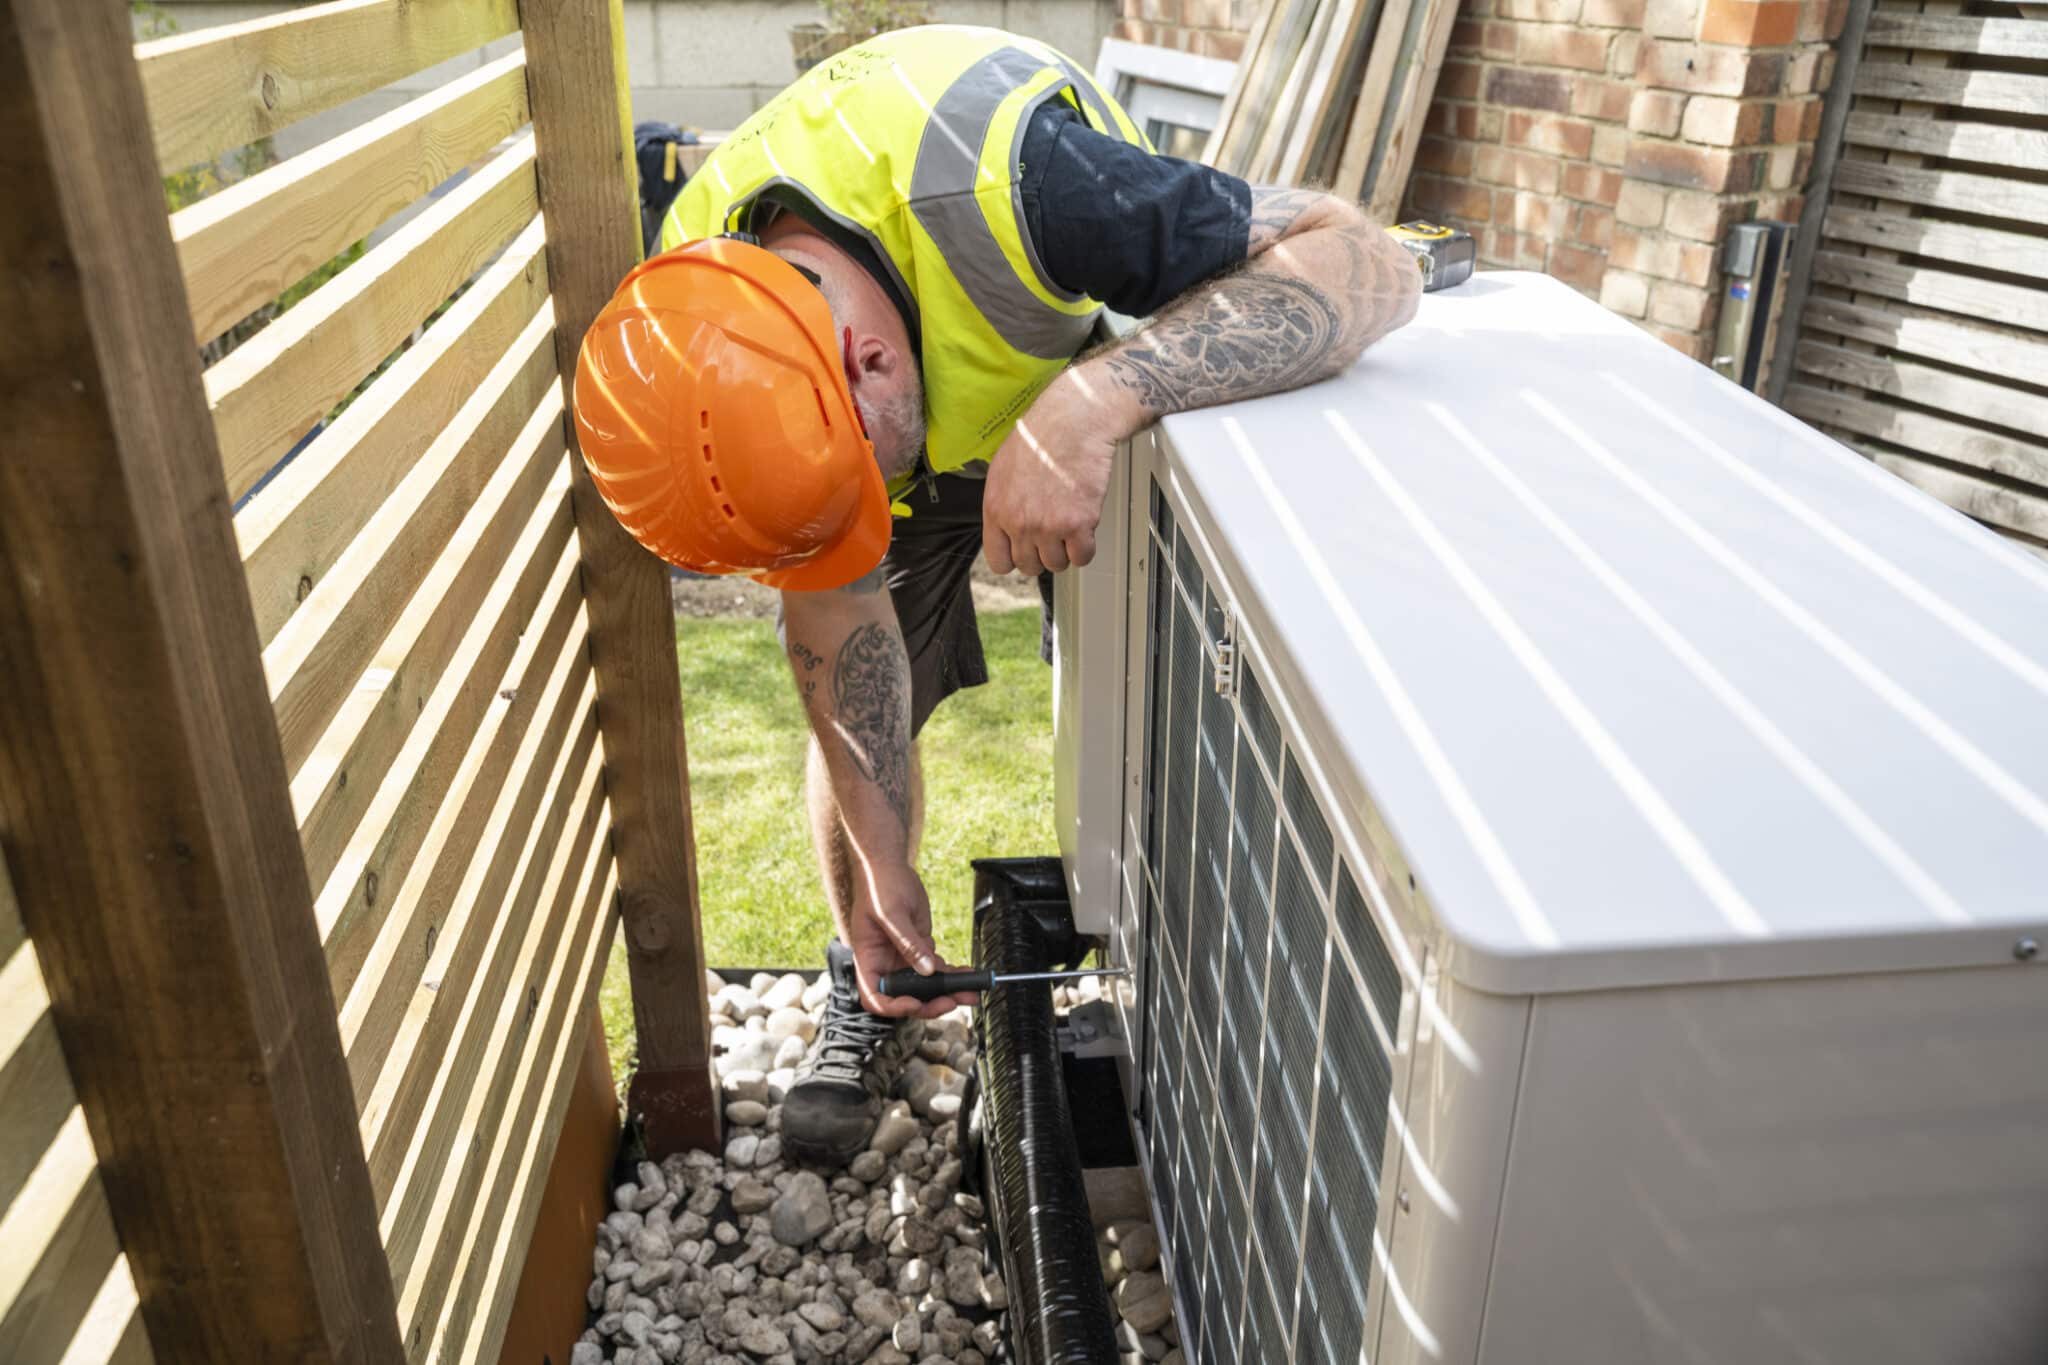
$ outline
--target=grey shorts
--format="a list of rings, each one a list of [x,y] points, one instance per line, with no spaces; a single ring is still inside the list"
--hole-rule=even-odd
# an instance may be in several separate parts
[[[909,657],[912,681],[912,734],[917,734],[940,702],[957,690],[989,681],[976,620],[970,578],[972,566],[982,551],[982,479],[948,473],[924,480],[902,495],[913,515],[895,520],[891,545],[882,564]],[[1041,573],[1041,658],[1050,663],[1052,634],[1052,575]]]

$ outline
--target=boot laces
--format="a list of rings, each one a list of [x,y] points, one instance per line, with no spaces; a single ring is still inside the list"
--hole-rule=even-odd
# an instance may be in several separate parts
[[[811,1068],[814,1074],[865,1085],[880,1079],[871,1075],[869,1063],[878,1050],[895,1038],[898,1021],[869,1014],[856,999],[843,997],[836,988],[830,997],[816,1055]]]

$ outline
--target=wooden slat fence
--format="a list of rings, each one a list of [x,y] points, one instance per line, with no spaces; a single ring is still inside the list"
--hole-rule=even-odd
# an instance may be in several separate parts
[[[32,475],[10,456],[0,504],[0,849],[28,849],[0,890],[0,1358],[12,1362],[177,1359],[496,1361],[609,948],[625,914],[642,1061],[635,1092],[661,1149],[716,1140],[680,701],[665,569],[631,542],[589,487],[564,401],[582,331],[638,254],[619,4],[559,0],[347,0],[129,48],[121,7],[73,0],[5,0],[0,80],[29,140],[10,154],[20,194],[48,196],[7,226],[7,259],[70,262],[47,276],[7,269],[9,316],[48,316],[57,335],[12,337],[10,357],[39,356],[0,413],[61,476]],[[487,43],[493,59],[405,105],[168,216],[133,189]],[[411,217],[202,372],[199,345],[243,323],[325,263],[416,205]],[[78,820],[128,767],[151,788]],[[292,1073],[252,1089],[238,1079],[239,1053]],[[125,222],[93,220],[125,176]],[[67,581],[73,559],[106,566]]]
[[[1806,295],[1790,357],[1784,404],[1900,476],[2040,552],[2048,553],[2048,14],[2031,6],[1987,0],[1857,0],[1862,11],[1850,25],[1840,65],[1839,144],[1805,221]]]
[[[104,1361],[138,1365],[154,1359],[142,1327],[132,1273],[116,1239],[94,1148],[63,1056],[35,948],[28,942],[4,864],[0,864],[0,1360]]]

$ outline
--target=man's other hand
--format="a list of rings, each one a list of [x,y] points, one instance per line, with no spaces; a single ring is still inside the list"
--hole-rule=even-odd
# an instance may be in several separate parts
[[[849,923],[840,926],[841,937],[853,951],[861,1003],[870,1013],[882,1016],[937,1018],[962,1005],[972,1005],[976,998],[973,992],[927,1001],[880,995],[876,986],[882,974],[900,969],[961,970],[937,955],[931,934],[929,897],[914,869],[907,867],[854,871],[855,892]]]
[[[993,573],[1015,572],[1034,577],[1045,569],[1056,573],[1090,563],[1095,554],[1096,536],[1117,444],[1143,426],[1143,416],[1120,385],[1092,384],[1079,372],[1069,369],[1040,395],[993,457],[983,497],[985,555]]]

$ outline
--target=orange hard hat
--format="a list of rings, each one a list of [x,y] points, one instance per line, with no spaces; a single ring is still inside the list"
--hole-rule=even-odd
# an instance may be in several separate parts
[[[794,266],[756,244],[729,238],[695,240],[643,263],[628,275],[582,341],[572,399],[582,454],[601,496],[626,529],[657,556],[684,569],[713,574],[748,574],[773,587],[815,591],[844,586],[877,566],[890,540],[891,503],[848,387],[826,299]]]

